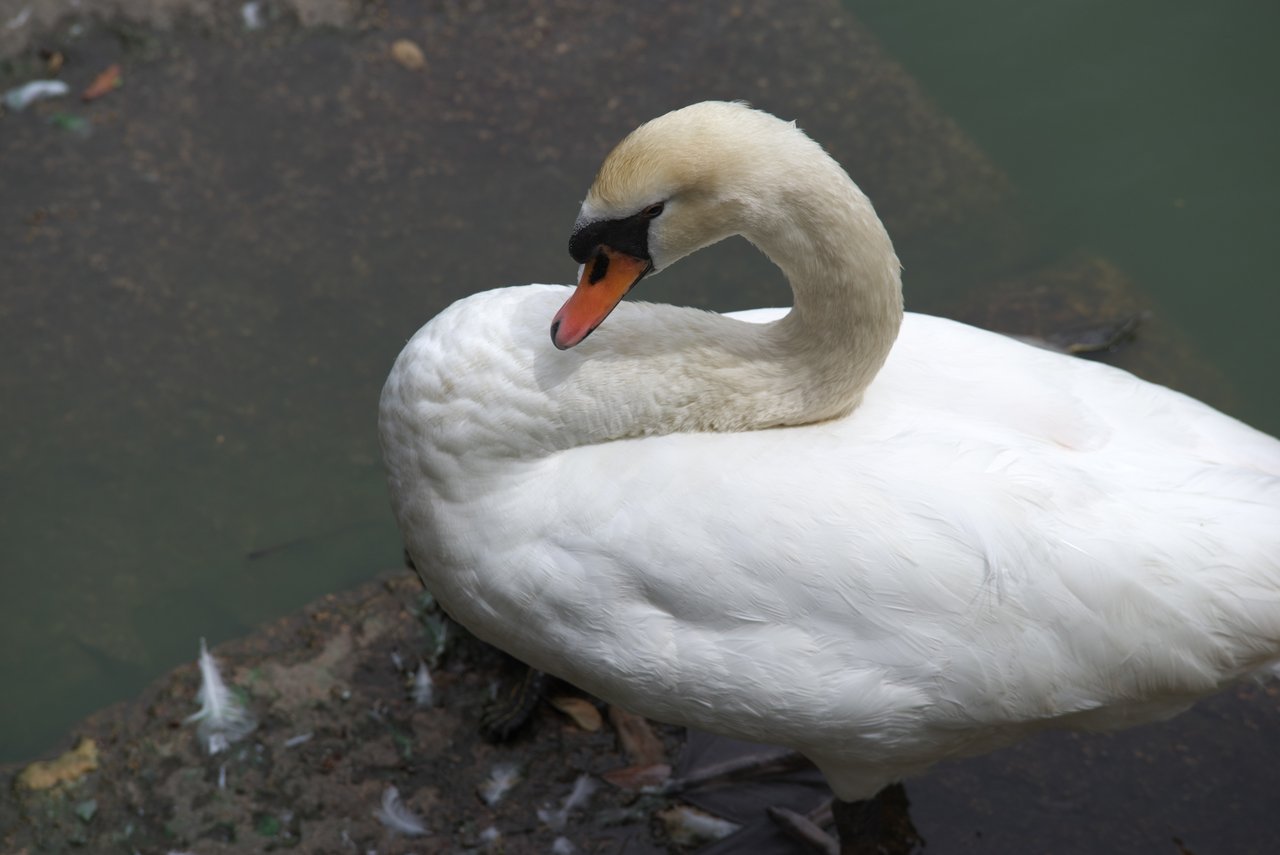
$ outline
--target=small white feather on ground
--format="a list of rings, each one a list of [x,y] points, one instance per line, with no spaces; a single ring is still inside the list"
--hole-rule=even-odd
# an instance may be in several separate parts
[[[537,813],[539,819],[553,831],[562,831],[566,826],[569,814],[573,811],[585,807],[598,785],[590,776],[584,773],[577,778],[572,791],[559,810],[539,809]]]
[[[201,638],[199,664],[201,684],[197,699],[201,705],[200,709],[186,719],[187,723],[198,722],[197,733],[209,754],[217,754],[256,729],[257,721],[236,695],[228,688],[221,675],[216,661],[208,651],[205,639]]]
[[[406,807],[401,800],[398,790],[395,786],[390,786],[384,791],[380,808],[374,811],[374,815],[392,832],[409,836],[421,836],[427,834],[428,830],[422,819]]]

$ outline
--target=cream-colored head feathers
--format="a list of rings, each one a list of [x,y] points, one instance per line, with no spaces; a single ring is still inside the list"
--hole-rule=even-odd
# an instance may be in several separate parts
[[[785,126],[776,118],[740,103],[722,102],[703,102],[670,112],[640,126],[621,141],[603,162],[588,193],[587,204],[597,211],[621,215],[634,212],[637,202],[654,201],[713,182],[731,165],[724,157],[737,149],[745,139]]]
[[[621,141],[603,162],[583,204],[577,224],[629,217],[653,203],[664,202],[667,208],[650,229],[650,250],[657,270],[701,248],[735,233],[749,234],[764,212],[777,209],[779,196],[795,185],[794,166],[798,161],[825,170],[847,183],[843,171],[796,125],[737,102],[702,102],[665,114],[642,125]]]

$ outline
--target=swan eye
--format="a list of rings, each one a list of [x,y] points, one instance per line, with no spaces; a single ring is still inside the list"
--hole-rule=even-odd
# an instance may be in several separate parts
[[[651,205],[645,208],[641,212],[641,216],[647,219],[653,219],[660,215],[664,209],[664,203],[660,202]]]

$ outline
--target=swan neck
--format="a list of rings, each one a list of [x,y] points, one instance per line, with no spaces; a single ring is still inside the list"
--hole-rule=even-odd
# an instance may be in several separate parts
[[[559,411],[562,431],[550,441],[564,447],[604,442],[636,436],[699,432],[736,432],[818,422],[841,417],[854,410],[890,352],[903,318],[899,264],[888,236],[866,197],[828,156],[812,143],[814,155],[800,180],[794,170],[739,183],[743,195],[724,204],[732,225],[783,270],[793,290],[793,309],[780,320],[764,326],[674,306],[623,303],[597,334],[566,355],[564,385],[557,392],[559,402],[592,401],[590,408],[565,407]]]
[[[456,467],[507,466],[511,460],[539,460],[567,449],[643,436],[703,432],[736,432],[817,422],[844,416],[855,408],[891,350],[903,317],[899,265],[890,240],[867,199],[844,172],[815,145],[805,170],[783,169],[735,184],[743,193],[719,209],[730,232],[742,233],[786,273],[794,294],[793,310],[776,323],[758,324],[675,306],[623,301],[597,333],[567,352],[552,348],[545,326],[566,298],[563,287],[536,286],[483,293],[456,303],[420,331],[399,358],[382,398],[384,446],[422,450],[418,463],[443,484]],[[495,407],[495,389],[505,391]]]
[[[893,347],[903,318],[900,266],[888,235],[867,198],[835,162],[823,155],[825,169],[813,170],[809,187],[794,188],[769,207],[773,214],[746,234],[785,274],[793,292],[793,310],[774,325],[762,342],[775,349],[778,365],[805,384],[791,393],[797,397],[794,424],[843,416],[856,407]]]

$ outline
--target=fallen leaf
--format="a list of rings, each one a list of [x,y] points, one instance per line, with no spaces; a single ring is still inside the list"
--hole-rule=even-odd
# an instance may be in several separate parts
[[[577,726],[586,731],[591,732],[599,731],[603,725],[603,721],[599,712],[593,704],[583,698],[571,696],[560,696],[549,699],[552,706],[569,716]]]
[[[689,806],[679,805],[658,812],[657,816],[664,826],[671,841],[681,846],[692,847],[722,839],[734,833],[742,826]]]
[[[16,785],[32,790],[46,790],[61,784],[74,782],[89,772],[97,769],[99,764],[99,753],[94,739],[82,738],[74,749],[51,761],[38,761],[26,767],[17,777]]]
[[[99,74],[82,94],[81,99],[86,102],[94,100],[103,96],[122,85],[122,68],[117,64],[113,64]]]
[[[617,768],[604,773],[601,777],[610,784],[623,789],[636,791],[651,787],[658,787],[668,780],[671,773],[671,766],[664,764],[655,764],[651,765],[635,765]]]
[[[609,717],[617,732],[624,751],[633,764],[641,766],[663,764],[666,759],[665,746],[652,730],[647,720],[641,716],[631,713],[616,706],[609,706]]]

